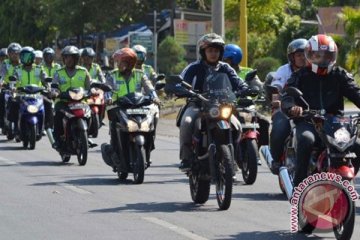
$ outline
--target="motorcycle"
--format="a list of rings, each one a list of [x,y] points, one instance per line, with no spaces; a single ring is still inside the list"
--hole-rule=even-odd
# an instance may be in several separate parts
[[[176,88],[172,90],[170,85],[168,91],[173,92],[177,97],[187,97],[187,104],[191,103],[199,107],[199,116],[195,121],[195,126],[193,136],[193,158],[190,171],[186,172],[189,179],[190,190],[192,199],[195,203],[203,204],[208,200],[210,191],[211,181],[215,182],[216,190],[216,197],[219,209],[226,210],[230,207],[232,195],[234,168],[233,128],[230,120],[233,113],[235,113],[235,104],[236,98],[232,90],[231,84],[226,74],[215,72],[207,78],[207,84],[206,89],[203,94],[196,93],[192,90],[190,85],[185,82],[178,76],[170,76],[169,83],[173,82]],[[177,119],[177,126],[179,126],[185,107],[179,113]]]
[[[87,100],[87,104],[90,106],[91,112],[91,121],[89,126],[88,135],[94,138],[98,137],[98,131],[102,125],[101,124],[105,111],[105,102],[104,93],[110,91],[112,91],[111,90],[108,85],[107,85],[103,83],[98,83],[96,82],[91,84],[90,88],[90,92],[91,94]]]
[[[11,101],[16,98],[16,93],[15,89],[16,79],[14,81],[14,78],[12,82],[11,80],[7,86],[2,88],[1,91],[3,92],[5,101],[5,106],[4,125],[2,131],[2,133],[6,136],[8,140],[12,140],[16,137],[15,136],[17,129],[17,124],[15,121],[11,121],[8,119],[10,107],[9,109],[9,101]]]
[[[308,104],[302,97],[302,93],[296,88],[290,87],[286,90],[286,94],[295,98],[302,102],[308,108],[303,111],[302,117],[313,124],[321,142],[313,148],[307,170],[307,176],[322,173],[330,173],[339,176],[338,183],[346,181],[353,184],[358,169],[354,169],[353,161],[357,157],[353,151],[353,147],[357,139],[358,131],[357,125],[360,119],[360,114],[347,116],[340,112],[336,114],[329,114],[322,110],[313,110],[309,109]],[[355,221],[355,203],[353,194],[348,193],[341,184],[337,193],[336,203],[339,204],[339,210],[333,207],[324,212],[315,213],[310,214],[299,209],[298,213],[299,227],[305,232],[312,232],[317,225],[322,224],[322,230],[331,230],[334,232],[336,239],[350,239],[352,235]],[[293,182],[296,162],[295,156],[296,144],[295,134],[296,129],[294,127],[292,133],[287,142],[284,154],[283,166],[280,169],[279,175],[283,187],[289,200],[295,195]],[[324,216],[337,216],[337,221],[329,222],[324,222]],[[327,206],[326,199],[317,203],[318,205]],[[324,189],[328,191],[336,187],[325,185]],[[302,200],[302,204],[307,205],[306,200],[310,199],[305,196]]]
[[[241,169],[244,182],[247,184],[253,184],[256,180],[258,168],[258,162],[260,158],[258,150],[258,145],[259,131],[260,127],[258,121],[256,106],[257,103],[262,103],[266,101],[261,98],[257,99],[253,99],[252,97],[256,97],[259,92],[255,87],[251,93],[250,91],[248,96],[241,97],[237,100],[236,111],[237,111],[236,116],[239,120],[242,127],[242,131],[239,139],[235,139],[234,145],[235,147],[235,160],[239,168]]]
[[[23,143],[23,148],[27,149],[29,145],[29,149],[35,149],[36,143],[38,141],[42,138],[43,127],[45,114],[44,111],[43,97],[41,94],[44,90],[44,88],[33,85],[29,85],[22,87],[18,88],[18,98],[20,102],[19,121],[19,135],[20,139]]]
[[[117,173],[120,180],[124,180],[128,178],[128,173],[133,173],[135,184],[140,184],[144,182],[145,170],[151,165],[150,154],[154,147],[154,139],[155,135],[157,107],[153,102],[153,97],[143,95],[142,93],[134,92],[135,93],[130,93],[118,99],[113,107],[110,107],[108,111],[115,111],[117,118],[115,119],[109,119],[111,122],[110,127],[116,129],[116,134],[112,131],[110,131],[111,137],[111,145],[107,144],[102,144],[102,154],[104,162],[113,168],[113,171]],[[164,84],[156,84],[154,89],[158,90],[162,88]]]
[[[60,146],[59,153],[61,158],[64,163],[69,162],[72,154],[77,156],[78,163],[82,166],[86,164],[88,155],[88,126],[90,122],[91,114],[91,110],[89,106],[85,101],[88,96],[84,89],[80,87],[81,88],[70,88],[66,91],[59,94],[60,100],[65,100],[66,108],[61,110],[64,114],[63,123],[64,135],[60,137]]]

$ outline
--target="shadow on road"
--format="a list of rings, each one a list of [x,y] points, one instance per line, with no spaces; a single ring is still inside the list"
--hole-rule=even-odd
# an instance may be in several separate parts
[[[0,146],[0,151],[12,151],[21,150],[28,151],[25,149],[21,146],[2,146],[1,148]]]
[[[306,235],[302,233],[292,233],[288,231],[278,231],[262,232],[256,231],[254,232],[243,232],[229,238],[223,238],[221,239],[231,240],[235,239],[248,240],[260,239],[265,240],[289,240],[287,239],[295,240],[312,239],[310,240],[319,239],[326,239],[317,236],[311,235]]]
[[[63,184],[67,184],[77,186],[100,186],[105,185],[103,186],[110,185],[118,185],[122,183],[119,179],[115,177],[113,178],[104,178],[104,175],[101,175],[97,177],[86,178],[86,177],[78,179],[73,179],[65,181],[57,182],[45,182],[33,184],[32,186],[40,186],[55,185],[59,184],[59,185]]]
[[[69,165],[73,165],[73,163],[65,163],[58,161],[59,162],[53,161],[25,161],[23,162],[18,162],[18,164],[25,166],[32,166],[36,167],[45,166],[60,166]]]
[[[359,215],[360,215],[360,207],[356,207],[356,214]]]
[[[280,193],[276,194],[262,193],[234,193],[232,197],[233,199],[237,198],[242,199],[246,199],[258,201],[286,201],[287,199],[287,198],[284,194]]]
[[[144,203],[139,203],[127,204],[124,206],[112,208],[97,209],[89,211],[91,213],[106,213],[129,212],[135,212],[139,213],[154,212],[192,212],[196,211],[201,212],[218,212],[217,208],[212,206],[209,209],[209,206],[205,207],[199,204],[197,205],[193,203],[167,202],[160,203],[156,202],[148,202]]]

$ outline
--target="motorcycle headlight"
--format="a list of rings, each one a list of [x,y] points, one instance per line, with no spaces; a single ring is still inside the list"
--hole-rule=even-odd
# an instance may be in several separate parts
[[[69,91],[69,94],[70,98],[77,101],[82,99],[84,96],[84,91],[80,91],[76,93],[77,92],[71,91]]]
[[[220,109],[220,115],[222,119],[227,119],[231,116],[232,112],[232,107],[230,106],[222,106]]]
[[[216,118],[219,117],[220,113],[220,111],[218,107],[212,107],[211,109],[210,107],[209,114],[212,118]]]
[[[36,105],[28,105],[27,107],[27,111],[30,113],[36,113],[40,110],[39,109]]]
[[[350,141],[350,137],[351,137],[349,132],[343,127],[334,132],[334,138],[336,143],[342,143],[342,142],[346,143]]]

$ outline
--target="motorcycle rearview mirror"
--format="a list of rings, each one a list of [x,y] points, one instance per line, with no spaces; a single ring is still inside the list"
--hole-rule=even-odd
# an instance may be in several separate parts
[[[45,82],[50,83],[52,82],[53,78],[51,77],[46,77],[45,80]]]
[[[165,83],[161,82],[157,82],[155,85],[155,90],[159,90],[164,88],[165,87]]]
[[[288,87],[285,91],[288,95],[296,98],[300,97],[304,94],[297,88],[293,87]]]
[[[247,82],[252,80],[254,77],[255,79],[255,77],[257,73],[257,69],[255,69],[247,73],[245,77],[245,81],[247,81]]]
[[[164,80],[165,78],[165,74],[158,74],[156,78],[157,81]]]
[[[14,76],[9,76],[9,81],[12,82],[16,82],[17,80],[18,79]]]

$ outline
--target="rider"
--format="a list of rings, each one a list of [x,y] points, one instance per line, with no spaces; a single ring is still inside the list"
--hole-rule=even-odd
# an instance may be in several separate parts
[[[103,73],[100,67],[97,63],[94,63],[94,61],[96,54],[95,52],[92,48],[88,47],[86,48],[84,48],[81,53],[82,62],[82,66],[86,68],[88,71],[91,77],[92,81],[95,81],[103,83],[106,81]]]
[[[157,105],[159,105],[160,101],[157,95],[151,82],[147,77],[143,71],[135,68],[137,57],[136,53],[130,48],[123,48],[116,51],[113,55],[114,60],[117,66],[109,75],[107,80],[108,84],[113,88],[112,100],[111,98],[109,102],[110,103],[116,102],[118,98],[120,98],[130,93],[136,92],[140,92],[144,91],[148,95],[152,97],[155,104],[153,110],[156,111],[156,116],[154,121],[155,129],[158,120],[159,114],[159,109]],[[118,117],[117,116],[118,112],[114,110],[114,112],[111,108],[108,112],[110,130],[111,146],[112,147],[111,152],[113,152],[113,149],[118,149],[112,136],[116,136],[116,125]],[[103,143],[102,150],[103,154],[108,155],[109,151],[105,148],[111,147],[108,145]]]
[[[22,64],[16,67],[14,71],[14,76],[17,79],[16,84],[16,88],[23,87],[30,85],[43,86],[43,81],[47,75],[42,71],[42,67],[34,64],[34,60],[35,56],[34,50],[32,47],[26,46],[21,49],[20,54],[20,60]],[[17,99],[11,99],[9,102],[9,113],[8,120],[14,122],[18,123],[18,119],[20,103]],[[18,127],[15,128],[18,129]]]
[[[291,75],[293,73],[305,66],[306,60],[305,62],[304,50],[308,40],[301,38],[294,40],[290,42],[287,48],[287,53],[288,63],[279,67],[275,73],[271,86],[276,86],[280,92],[283,89]],[[290,135],[291,129],[288,117],[281,111],[274,111],[272,118],[272,128],[270,134],[270,149],[273,160],[272,164],[270,169],[273,174],[278,174],[280,165],[280,159],[283,149],[286,138]],[[280,101],[273,99],[272,104],[273,108],[279,109],[280,105]]]
[[[35,60],[34,61],[35,65],[40,66],[42,64],[43,60],[43,52],[40,50],[35,50],[34,52],[35,56]]]
[[[137,61],[135,67],[137,69],[141,69],[152,82],[154,85],[156,82],[157,74],[151,65],[144,64],[145,61],[147,56],[147,51],[145,47],[141,45],[135,45],[131,48],[136,52],[137,56]]]
[[[91,79],[88,71],[84,68],[78,65],[79,60],[80,56],[79,49],[74,46],[67,46],[63,48],[61,54],[64,62],[64,66],[55,73],[53,82],[59,84],[59,92],[66,92],[69,88],[74,87],[81,87],[86,90],[90,90]],[[61,110],[66,108],[65,100],[58,100],[55,105],[54,128],[54,141],[53,146],[57,151],[60,147],[60,138],[63,134],[64,130],[63,127],[62,120],[65,114]]]
[[[48,47],[43,50],[43,70],[46,74],[49,77],[54,78],[55,72],[61,68],[61,65],[57,63],[54,63],[55,52],[52,48]],[[53,110],[52,105],[52,101],[50,96],[44,96],[45,116],[45,129],[53,129],[54,121]]]
[[[235,44],[227,44],[224,49],[224,53],[223,60],[227,63],[236,71],[238,76],[242,79],[246,79],[246,75],[253,70],[252,68],[242,67],[239,66],[243,56],[241,48]],[[268,145],[269,141],[269,130],[270,122],[266,118],[266,117],[259,113],[257,113],[259,126],[260,128],[259,147],[263,145]],[[256,74],[255,77],[246,82],[250,87],[255,87],[255,86],[259,88],[259,90],[263,90],[263,84],[260,80]],[[259,164],[261,164],[261,160],[259,158]]]
[[[353,76],[344,69],[335,65],[338,52],[336,44],[330,36],[320,34],[311,37],[308,42],[305,49],[305,55],[309,64],[292,75],[288,81],[287,86],[292,86],[297,88],[303,93],[303,97],[309,105],[309,109],[314,110],[324,110],[330,114],[335,114],[340,111],[344,111],[344,96],[352,102],[360,109],[360,88],[355,82]],[[294,181],[295,187],[306,177],[310,155],[318,135],[313,125],[304,119],[297,119],[296,124],[296,136],[297,142],[296,147],[296,158],[298,163],[296,169]],[[285,96],[282,100],[282,110],[290,116],[297,117],[302,115],[304,105],[295,101],[294,97]],[[357,140],[354,150],[357,157],[353,163],[355,166],[355,173],[358,170],[360,157],[360,144]]]
[[[9,76],[11,76],[14,74],[14,70],[16,66],[20,65],[20,63],[19,54],[21,49],[21,45],[17,43],[14,42],[9,44],[7,51],[9,58],[5,60],[4,61],[1,65],[0,74],[1,78],[0,79],[0,89],[3,85],[7,86],[9,83]],[[1,92],[0,95],[0,127],[2,128],[4,127],[5,105],[5,96],[3,92]]]
[[[246,83],[236,74],[235,70],[226,63],[220,61],[222,58],[224,51],[224,41],[221,36],[214,33],[204,34],[199,40],[197,44],[200,56],[200,60],[189,64],[183,71],[181,74],[183,80],[191,85],[195,91],[203,92],[203,87],[206,77],[213,72],[226,73],[232,85],[233,91],[239,91],[246,90],[248,87]],[[191,148],[192,144],[192,136],[195,120],[198,116],[199,110],[196,106],[189,104],[183,114],[180,125],[180,155],[181,163],[179,169],[183,171],[189,170],[193,156]],[[240,124],[234,116],[232,116],[231,122],[238,126]]]

